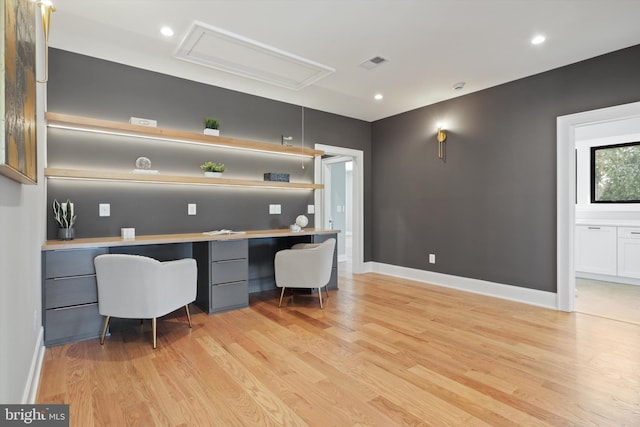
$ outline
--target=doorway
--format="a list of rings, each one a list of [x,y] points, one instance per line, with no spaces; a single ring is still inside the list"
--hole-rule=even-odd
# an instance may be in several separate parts
[[[338,250],[339,262],[343,262],[342,269],[350,269],[354,274],[362,273],[364,268],[363,255],[364,241],[363,152],[359,150],[350,149],[320,144],[316,144],[315,149],[324,151],[326,155],[321,158],[316,158],[314,170],[315,174],[315,182],[324,184],[324,190],[315,192],[315,227],[340,230],[338,234]]]
[[[341,156],[325,156],[322,160],[322,173],[324,186],[322,228],[341,230],[338,235],[337,250],[338,262],[343,263],[344,269],[350,271],[352,266],[353,206],[352,188],[353,176],[353,164],[351,157]]]
[[[640,116],[640,102],[628,104],[564,116],[557,117],[557,309],[573,313],[575,308],[576,274],[575,263],[576,190],[576,133],[581,128],[595,124],[613,124],[620,121]]]

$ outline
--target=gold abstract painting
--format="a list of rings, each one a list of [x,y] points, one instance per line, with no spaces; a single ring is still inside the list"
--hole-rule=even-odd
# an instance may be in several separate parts
[[[35,46],[35,4],[29,0],[1,0],[0,4],[3,26],[3,39],[0,45],[0,75],[1,79],[0,108],[0,138],[0,173],[20,182],[33,184],[37,182],[36,104]]]

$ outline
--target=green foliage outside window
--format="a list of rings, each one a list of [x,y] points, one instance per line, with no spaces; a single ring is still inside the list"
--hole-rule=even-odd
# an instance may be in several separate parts
[[[617,146],[597,147],[592,148],[592,171],[593,175],[592,190],[592,202],[606,202],[611,203],[640,202],[640,143],[634,143]]]

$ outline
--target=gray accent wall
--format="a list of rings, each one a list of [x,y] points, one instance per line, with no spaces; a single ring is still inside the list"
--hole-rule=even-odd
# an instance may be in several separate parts
[[[552,292],[556,291],[556,116],[640,101],[640,45],[585,61],[380,120],[372,123],[372,177],[372,259],[379,262]],[[446,162],[437,158],[436,126],[442,121],[449,135],[446,142]],[[436,264],[428,264],[429,253],[436,253]],[[474,88],[471,80],[466,87]]]
[[[636,46],[370,123],[305,108],[305,146],[318,143],[362,150],[364,154],[365,261],[374,261],[556,293],[556,117],[640,100],[640,46]],[[295,145],[302,143],[301,107],[59,50],[51,49],[48,111],[123,121],[132,116],[156,119],[160,127],[199,131],[204,116],[220,117],[223,135],[278,144],[283,134],[293,136]],[[199,188],[174,186],[94,184],[50,181],[47,200],[72,198],[78,203],[78,236],[117,235],[120,227],[136,227],[138,234],[194,231],[221,228],[276,228],[288,226],[312,199],[312,193],[218,189],[206,192]],[[187,148],[176,159],[159,144],[147,148],[132,140],[117,149],[100,143],[100,138],[87,139],[54,131],[49,136],[49,159],[58,164],[81,161],[101,167],[131,168],[137,154],[151,157],[154,167],[166,171],[174,167],[195,169],[202,154]],[[258,163],[234,153],[224,160],[233,174],[289,171],[298,180],[312,180],[312,166],[282,163],[272,165],[284,170],[266,170],[270,160],[261,159]],[[448,133],[445,162],[437,159],[436,125],[443,121]],[[112,217],[98,218],[97,204],[101,201],[112,203]],[[282,203],[283,215],[274,216],[266,214],[269,203]],[[198,204],[197,218],[186,216],[186,203]],[[53,219],[48,219],[48,238],[54,238]],[[428,264],[429,253],[436,254],[436,264]]]
[[[196,132],[202,132],[204,117],[217,117],[221,122],[221,136],[279,144],[283,135],[293,137],[293,146],[302,146],[302,107],[195,82],[52,48],[49,61],[48,111],[127,123],[131,116],[157,120],[158,127]],[[88,181],[49,180],[47,201],[72,199],[77,213],[76,237],[118,236],[122,227],[135,227],[137,235],[194,232],[226,228],[241,230],[289,227],[299,214],[306,214],[307,205],[314,203],[312,191],[124,183]],[[117,137],[59,129],[48,129],[48,167],[87,169],[103,169],[127,172],[135,168],[135,158],[142,156],[150,158],[153,167],[162,173],[201,176],[199,165],[206,160],[226,163],[225,178],[261,180],[264,172],[289,172],[292,182],[313,182],[313,159],[236,151],[127,137]],[[315,143],[360,149],[370,158],[371,126],[368,122],[304,108],[304,146],[311,149]],[[57,230],[50,211],[47,226],[47,239],[55,239]],[[111,217],[98,217],[98,203],[110,203]],[[282,215],[268,215],[268,204],[281,204]],[[187,216],[187,203],[197,203],[197,216]],[[309,214],[310,226],[314,226],[314,216]],[[365,256],[370,256],[370,246],[366,247]]]

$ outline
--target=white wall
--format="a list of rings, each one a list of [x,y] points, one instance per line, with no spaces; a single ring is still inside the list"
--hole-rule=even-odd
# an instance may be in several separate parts
[[[43,173],[45,154],[46,134],[44,124],[46,85],[37,83],[37,107],[38,127],[37,131],[38,185],[24,185],[0,175],[0,403],[30,403],[34,399],[43,349],[42,344],[43,340],[41,314],[41,249],[45,234],[45,189]],[[43,76],[40,72],[42,53],[42,45],[41,21],[37,20],[36,24],[38,76]]]
[[[36,186],[22,185],[0,175],[0,379],[0,403],[26,403],[31,388],[31,377],[34,373],[37,354],[41,345],[41,270],[40,251],[43,233],[42,206],[44,200],[42,182]]]

